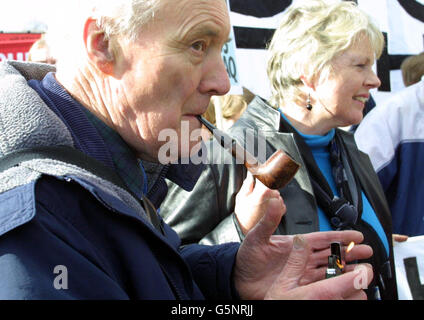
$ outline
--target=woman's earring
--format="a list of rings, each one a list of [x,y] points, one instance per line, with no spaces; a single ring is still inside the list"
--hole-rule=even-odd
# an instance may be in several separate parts
[[[310,94],[308,94],[308,97],[306,103],[307,101],[307,105],[306,108],[310,111],[311,111],[313,107],[311,103],[310,96]]]

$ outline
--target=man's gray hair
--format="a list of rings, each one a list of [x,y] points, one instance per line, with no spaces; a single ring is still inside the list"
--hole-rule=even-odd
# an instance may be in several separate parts
[[[132,41],[136,40],[140,30],[154,18],[156,13],[160,8],[164,1],[162,0],[73,0],[66,4],[62,9],[62,15],[57,20],[57,25],[50,25],[48,31],[49,39],[51,39],[53,53],[57,60],[58,69],[73,68],[83,60],[81,55],[84,54],[83,41],[83,35],[84,23],[89,16],[95,19],[99,27],[104,31],[107,40],[117,35],[125,37]]]
[[[123,35],[133,40],[136,39],[140,29],[153,19],[157,10],[159,9],[160,5],[163,1],[159,0],[97,0],[93,9],[93,18],[95,18],[100,28],[104,30],[106,37],[109,38],[115,35]]]

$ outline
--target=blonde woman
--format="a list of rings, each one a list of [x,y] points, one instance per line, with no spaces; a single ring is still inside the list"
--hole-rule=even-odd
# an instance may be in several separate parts
[[[268,73],[272,88],[272,96],[269,102],[257,97],[251,102],[241,118],[230,130],[231,134],[247,146],[246,131],[265,134],[267,158],[278,149],[282,149],[302,165],[292,182],[279,191],[284,201],[286,211],[275,233],[282,234],[295,234],[331,230],[358,229],[364,234],[365,242],[373,248],[374,256],[368,261],[374,267],[374,281],[367,291],[368,299],[395,299],[396,295],[391,238],[392,227],[389,209],[380,184],[367,155],[357,149],[352,135],[337,128],[359,123],[362,119],[362,111],[372,89],[379,87],[380,82],[372,67],[384,47],[384,37],[367,15],[351,2],[311,0],[296,2],[287,10],[270,44]],[[250,179],[242,165],[218,163],[214,152],[206,169],[192,192],[188,194],[174,186],[166,203],[185,200],[177,213],[168,214],[166,204],[162,208],[162,213],[166,220],[179,231],[181,237],[187,242],[216,243],[243,240],[244,236],[261,218],[260,209],[270,204],[265,194],[257,206],[253,206],[251,199],[258,196],[257,189],[264,187]]]

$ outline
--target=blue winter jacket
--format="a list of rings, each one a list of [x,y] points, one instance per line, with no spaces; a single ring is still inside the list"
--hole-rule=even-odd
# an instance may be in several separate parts
[[[129,192],[80,167],[52,159],[34,159],[0,173],[0,299],[215,299],[230,299],[236,295],[231,280],[232,270],[239,245],[206,246],[192,245],[180,248],[180,240],[176,233],[161,220],[163,234],[153,227],[140,203]],[[30,79],[41,80],[50,69],[46,66],[4,61],[0,66],[0,151],[0,157],[13,152],[30,148],[48,146],[69,146],[80,150],[99,161],[104,154],[101,145],[88,146],[66,113],[79,112],[71,104],[65,109],[52,110],[48,97],[41,98],[26,82]],[[87,119],[82,118],[78,126],[83,124]]]

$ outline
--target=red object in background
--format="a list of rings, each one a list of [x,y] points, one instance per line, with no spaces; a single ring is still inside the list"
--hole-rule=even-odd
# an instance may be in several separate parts
[[[28,52],[35,41],[41,38],[42,33],[0,33],[0,62],[6,59],[11,60],[28,61]]]

